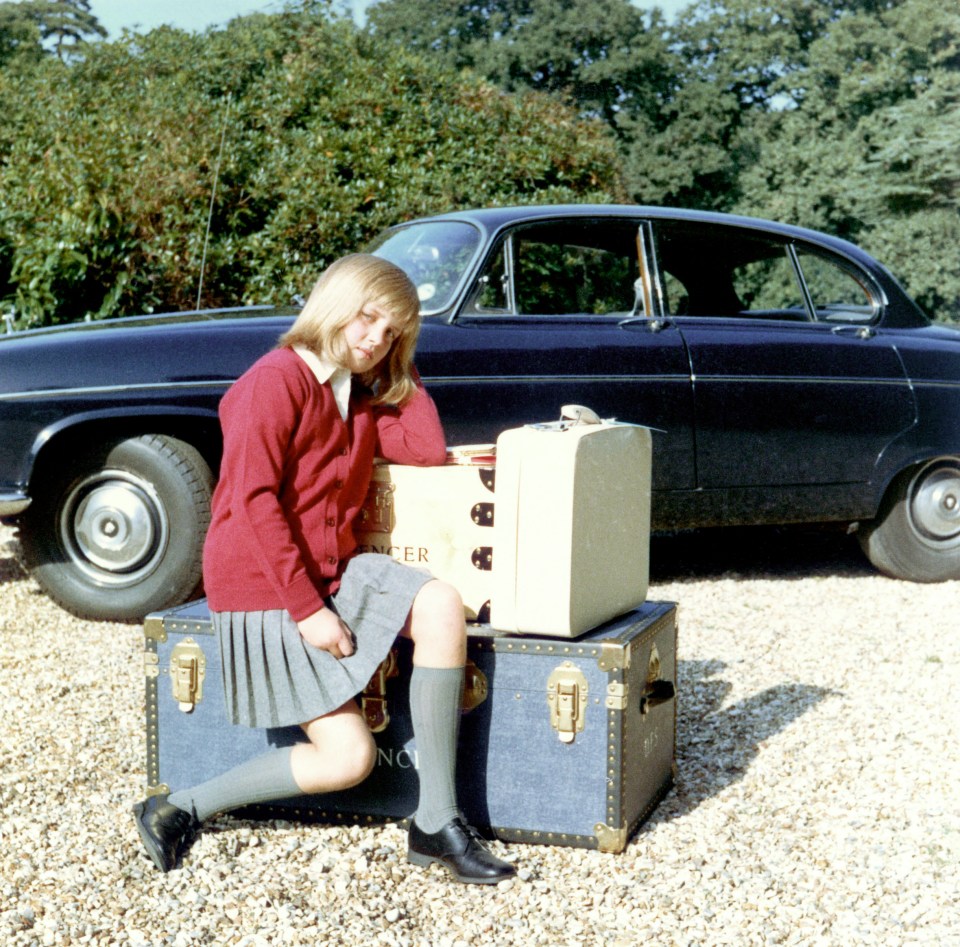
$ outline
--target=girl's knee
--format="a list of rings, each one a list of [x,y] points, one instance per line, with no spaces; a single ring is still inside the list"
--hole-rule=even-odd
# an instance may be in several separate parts
[[[360,783],[371,773],[376,761],[376,746],[374,738],[353,704],[347,709],[303,726],[309,741],[294,748],[294,776],[302,791],[313,794],[347,789]]]
[[[448,625],[452,633],[465,632],[463,602],[459,591],[453,586],[441,580],[432,580],[422,587],[414,602],[414,617],[422,620],[431,618],[435,623]]]
[[[349,789],[364,781],[373,770],[376,760],[376,745],[368,732],[369,739],[360,738],[337,746],[332,754],[329,747],[321,750],[314,746],[304,750],[303,763],[296,775],[298,784],[305,793],[315,794]]]
[[[371,734],[368,739],[356,741],[349,751],[349,757],[344,761],[345,768],[344,777],[346,781],[345,788],[355,786],[362,782],[370,775],[374,768],[376,760],[376,745]]]
[[[423,586],[415,601],[411,614],[409,633],[415,644],[414,663],[442,667],[462,666],[466,655],[466,631],[462,598],[453,586],[438,580],[434,580]]]

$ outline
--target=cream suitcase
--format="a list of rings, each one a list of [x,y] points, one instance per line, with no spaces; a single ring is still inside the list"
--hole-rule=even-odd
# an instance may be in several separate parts
[[[557,422],[508,430],[497,439],[496,517],[491,595],[490,624],[499,631],[575,637],[642,604],[646,599],[649,569],[651,434],[647,428],[613,422],[587,424]]]
[[[573,638],[644,603],[647,594],[650,511],[651,438],[648,428],[614,422],[580,423],[561,421],[508,430],[499,437],[494,454],[490,446],[454,449],[446,466],[423,468],[384,464],[375,467],[371,488],[356,528],[358,551],[386,553],[415,567],[423,567],[460,590],[468,621],[488,622],[499,631]]]

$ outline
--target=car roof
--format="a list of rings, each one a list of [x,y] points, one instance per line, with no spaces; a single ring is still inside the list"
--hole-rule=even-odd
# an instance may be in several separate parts
[[[877,262],[855,244],[819,231],[760,218],[725,213],[648,205],[616,204],[556,204],[552,205],[522,205],[461,210],[412,220],[405,224],[429,221],[455,220],[471,222],[490,234],[511,224],[557,218],[634,217],[638,219],[669,220],[708,223],[754,229],[828,246],[874,268]]]
[[[395,225],[394,229],[431,221],[461,221],[478,227],[488,241],[496,237],[505,228],[519,224],[556,220],[611,218],[662,221],[679,221],[738,227],[819,246],[846,258],[868,272],[883,290],[888,305],[885,323],[888,327],[925,325],[930,321],[886,267],[858,245],[839,237],[820,231],[761,218],[711,211],[636,204],[585,204],[536,204],[468,209],[423,217]]]

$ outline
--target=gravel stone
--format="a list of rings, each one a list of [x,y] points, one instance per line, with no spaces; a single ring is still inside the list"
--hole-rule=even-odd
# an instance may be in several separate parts
[[[79,621],[51,603],[17,564],[14,532],[0,529],[0,944],[39,945],[243,945],[388,945],[392,947],[583,947],[797,945],[960,945],[960,582],[923,586],[883,578],[863,561],[852,537],[819,531],[727,530],[655,538],[651,548],[651,598],[679,602],[678,783],[621,854],[495,843],[495,850],[518,864],[518,878],[494,887],[456,885],[437,865],[425,870],[406,864],[402,828],[212,820],[180,871],[161,876],[143,854],[129,809],[145,788],[143,637],[140,624]]]

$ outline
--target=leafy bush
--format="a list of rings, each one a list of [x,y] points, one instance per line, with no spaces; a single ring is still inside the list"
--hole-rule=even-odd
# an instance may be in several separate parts
[[[597,123],[578,119],[566,106],[535,92],[512,97],[359,33],[351,23],[330,17],[325,4],[309,3],[297,11],[235,19],[226,29],[195,35],[167,28],[89,47],[84,61],[66,65],[53,58],[0,71],[0,100],[14,103],[0,135],[0,306],[14,309],[22,326],[196,306],[203,261],[202,306],[284,300],[307,289],[321,267],[397,220],[467,205],[619,199],[619,165],[608,133]]]

